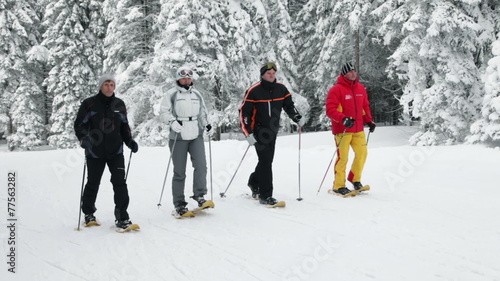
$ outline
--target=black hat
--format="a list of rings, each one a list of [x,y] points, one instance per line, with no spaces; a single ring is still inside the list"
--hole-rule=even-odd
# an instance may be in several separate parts
[[[268,70],[272,69],[276,71],[277,71],[277,67],[275,63],[273,62],[269,62],[265,64],[261,67],[260,72],[261,76],[265,74]]]
[[[344,64],[341,69],[341,74],[344,75],[349,72],[353,70],[356,70],[354,66],[350,63],[348,62]]]

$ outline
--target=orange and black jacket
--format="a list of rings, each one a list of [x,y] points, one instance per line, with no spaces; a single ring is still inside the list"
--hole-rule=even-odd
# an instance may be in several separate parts
[[[246,91],[244,99],[239,109],[240,117],[240,125],[245,137],[252,133],[257,136],[256,131],[257,131],[263,128],[270,129],[266,132],[278,133],[279,129],[281,111],[283,108],[290,118],[291,118],[298,114],[293,102],[292,97],[286,86],[278,82],[269,82],[265,80],[261,80],[261,81],[253,85]]]

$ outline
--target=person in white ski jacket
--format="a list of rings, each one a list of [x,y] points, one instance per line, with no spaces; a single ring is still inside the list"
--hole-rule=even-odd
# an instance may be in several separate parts
[[[160,119],[164,122],[170,125],[169,146],[171,152],[174,171],[172,181],[172,188],[173,202],[176,212],[181,216],[189,211],[186,207],[187,203],[185,199],[184,193],[186,174],[187,154],[190,154],[191,159],[194,170],[193,175],[193,194],[192,198],[196,201],[200,207],[207,201],[204,198],[207,192],[206,182],[207,168],[203,135],[205,129],[210,133],[211,127],[207,120],[207,112],[204,100],[200,92],[193,87],[193,78],[194,72],[189,66],[183,66],[176,70],[176,85],[165,93],[160,106]]]

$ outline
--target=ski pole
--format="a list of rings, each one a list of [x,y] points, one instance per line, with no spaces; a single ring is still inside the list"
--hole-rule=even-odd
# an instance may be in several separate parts
[[[371,132],[370,130],[368,133],[368,134],[366,142],[366,147],[368,144]]]
[[[342,135],[337,146],[336,145],[336,149],[332,157],[326,170],[323,178],[318,189],[317,194],[318,195],[322,186],[323,183],[330,168],[334,158],[337,153],[338,150],[340,146],[342,140],[344,136],[347,129],[347,127],[342,134]]]
[[[173,155],[177,139],[177,137],[178,133],[175,133],[175,137],[174,141],[170,155],[165,175],[161,192],[160,197],[158,205],[157,203],[158,208],[161,206],[161,202],[164,190],[164,189],[166,182],[168,173],[170,164],[172,159],[172,155]]]
[[[304,199],[301,197],[301,156],[301,134],[302,128],[300,125],[298,128],[299,143],[298,148],[298,180],[299,198],[298,196],[297,200],[300,201]]]
[[[86,170],[86,165],[87,159],[85,158],[84,162],[84,166],[82,180],[80,196],[79,214],[79,216],[77,230],[80,231],[81,217],[82,210],[81,212],[83,196],[84,182]]]
[[[211,137],[212,136],[208,135],[209,152],[210,170],[210,197],[213,202],[213,181],[212,164],[212,160],[211,143]]]
[[[125,177],[125,180],[127,180],[128,176],[129,169],[132,155],[132,151],[130,151],[130,154],[128,163]]]
[[[220,193],[220,197],[223,198],[225,197],[225,194],[229,188],[235,176],[243,161],[251,145],[249,144],[239,163],[239,164],[236,169],[229,183],[224,192]]]

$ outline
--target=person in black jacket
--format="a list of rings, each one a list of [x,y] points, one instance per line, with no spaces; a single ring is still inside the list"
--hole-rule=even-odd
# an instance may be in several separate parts
[[[85,215],[85,225],[96,221],[94,214],[96,210],[95,203],[102,175],[107,164],[111,175],[111,182],[114,190],[115,216],[115,225],[120,228],[126,228],[132,224],[127,211],[129,203],[129,198],[125,175],[125,169],[123,151],[123,142],[135,153],[138,151],[138,144],[133,140],[127,118],[126,106],[123,101],[115,96],[115,80],[112,75],[106,74],[99,79],[99,94],[83,100],[73,126],[81,147],[85,149],[86,159],[86,164],[88,168],[88,176],[82,198],[82,211]]]
[[[240,126],[250,145],[254,145],[258,156],[258,162],[254,171],[249,178],[248,185],[252,191],[252,198],[260,198],[260,204],[274,205],[278,201],[272,197],[273,193],[273,185],[272,164],[274,156],[276,139],[280,126],[280,116],[283,108],[290,118],[301,126],[303,125],[303,119],[295,107],[290,93],[284,84],[277,82],[276,77],[277,65],[271,62],[264,65],[260,70],[261,80],[249,88],[246,92],[243,102],[240,107]]]

